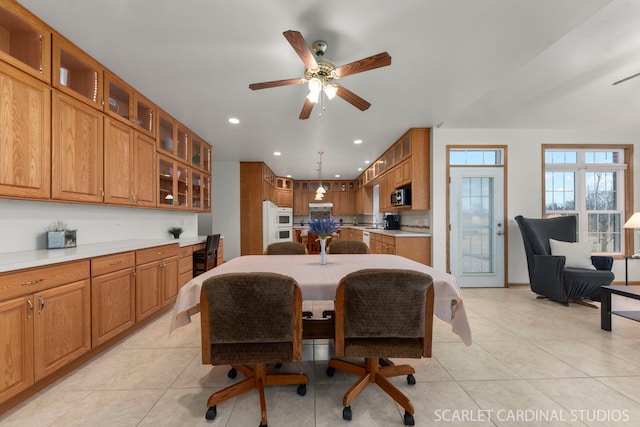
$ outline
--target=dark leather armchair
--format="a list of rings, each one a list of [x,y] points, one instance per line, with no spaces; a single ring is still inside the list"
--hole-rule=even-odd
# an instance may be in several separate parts
[[[591,260],[596,270],[565,267],[565,256],[551,256],[549,239],[570,242],[576,242],[576,216],[564,216],[552,218],[538,219],[525,218],[520,215],[515,217],[523,238],[528,268],[531,290],[537,294],[555,301],[566,303],[574,301],[578,302],[584,299],[595,301],[600,301],[601,286],[610,284],[614,279],[614,275],[611,271],[613,264],[613,258],[609,256],[592,256]]]
[[[208,235],[206,241],[205,248],[197,251],[194,251],[192,255],[193,259],[193,275],[195,276],[217,266],[217,258],[220,238],[220,234],[216,234],[212,235]]]
[[[260,396],[261,427],[267,427],[267,414],[264,387],[272,385],[298,384],[297,394],[305,396],[308,379],[305,373],[273,373],[271,367],[276,363],[302,360],[302,323],[301,312],[302,298],[300,290],[294,279],[288,276],[272,273],[229,273],[215,276],[204,281],[200,298],[201,318],[202,364],[225,365],[230,364],[234,370],[244,375],[245,379],[211,394],[207,403],[206,420],[214,420],[217,413],[217,404],[256,388]]]
[[[336,292],[335,311],[335,354],[339,357],[365,357],[365,364],[334,358],[330,360],[327,375],[332,376],[337,369],[359,376],[359,380],[349,388],[343,399],[343,419],[351,421],[352,415],[350,404],[369,384],[374,383],[405,409],[404,420],[405,425],[414,425],[414,407],[410,400],[386,378],[407,374],[407,383],[415,385],[414,368],[409,365],[394,365],[387,357],[412,358],[431,357],[433,320],[433,303],[434,293],[431,276],[416,271],[396,269],[365,269],[349,274],[342,279]]]

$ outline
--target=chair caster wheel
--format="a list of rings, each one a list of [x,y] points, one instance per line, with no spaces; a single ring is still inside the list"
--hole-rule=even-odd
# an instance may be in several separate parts
[[[275,369],[279,369],[282,368],[283,364],[281,363],[276,363],[275,365]]]
[[[349,421],[353,420],[352,419],[352,412],[350,406],[348,406],[343,409],[343,419]]]
[[[305,396],[306,394],[306,384],[300,384],[297,389],[297,394],[301,396]]]
[[[330,377],[333,377],[335,373],[335,368],[330,366],[328,366],[326,371],[326,375]]]
[[[404,418],[404,424],[408,426],[413,426],[415,425],[415,421],[413,415],[405,411]]]
[[[231,368],[228,372],[227,374],[228,378],[235,379],[237,375],[237,370],[235,368]]]
[[[407,374],[407,383],[410,385],[414,385],[416,384],[416,380],[413,374],[409,374],[408,376]]]
[[[215,419],[217,414],[216,406],[215,405],[213,406],[208,408],[205,417],[207,420],[211,421]]]

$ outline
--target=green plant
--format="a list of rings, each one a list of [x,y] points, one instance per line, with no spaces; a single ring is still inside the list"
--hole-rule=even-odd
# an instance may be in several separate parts
[[[181,227],[173,226],[175,227],[171,227],[168,231],[170,234],[174,236],[174,238],[178,238],[183,232],[183,230]]]
[[[57,220],[48,226],[47,231],[53,232],[57,232],[64,231],[66,230],[68,226],[67,223],[61,220]]]

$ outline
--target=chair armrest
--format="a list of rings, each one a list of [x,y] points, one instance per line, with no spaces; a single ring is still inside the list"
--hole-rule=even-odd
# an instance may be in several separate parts
[[[597,270],[606,270],[610,271],[612,270],[613,262],[613,257],[609,256],[591,256],[591,260],[593,265],[595,266]]]

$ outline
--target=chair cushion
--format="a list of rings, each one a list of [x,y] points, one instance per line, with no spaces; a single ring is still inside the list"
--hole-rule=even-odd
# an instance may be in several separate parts
[[[404,358],[421,358],[423,353],[423,340],[419,338],[351,338],[345,339],[344,354],[345,357],[370,357],[374,358],[382,356],[391,358],[395,357]]]
[[[565,256],[565,268],[577,268],[594,270],[597,268],[592,264],[591,255],[591,247],[586,243],[576,243],[560,241],[553,239],[549,239],[552,256]]]
[[[255,344],[249,343],[217,344],[211,346],[211,361],[212,365],[237,364],[279,363],[285,361],[289,361],[293,359],[293,344],[290,342],[274,342],[270,343],[259,343]]]

